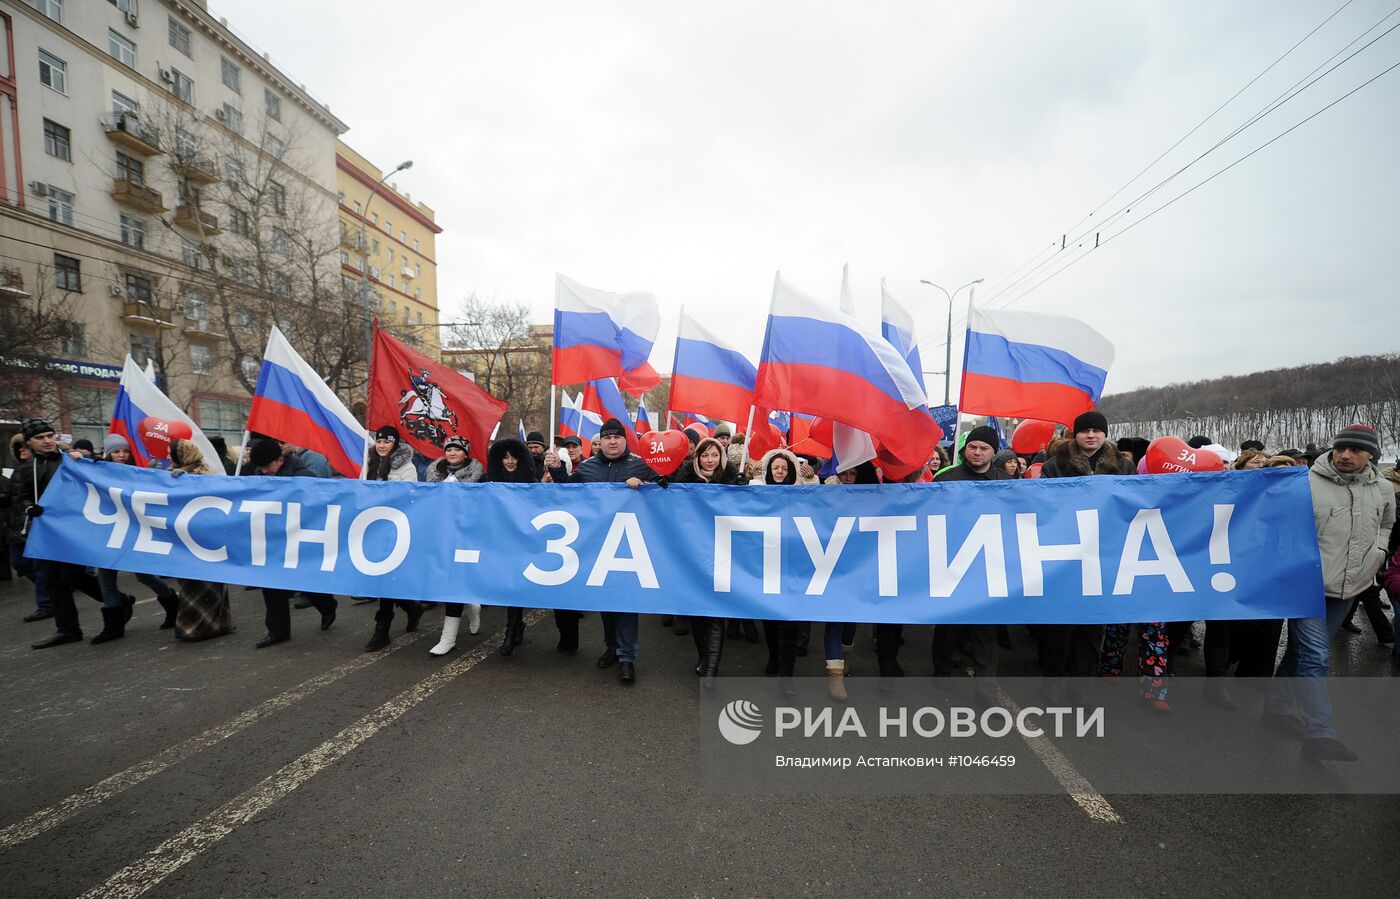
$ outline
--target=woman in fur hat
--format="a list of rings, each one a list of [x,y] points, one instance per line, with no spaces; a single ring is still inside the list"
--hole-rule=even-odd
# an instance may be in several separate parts
[[[179,599],[174,625],[176,638],[185,641],[199,641],[231,633],[235,630],[230,611],[227,585],[207,581],[179,578],[177,582],[179,586]],[[173,476],[216,474],[206,463],[200,449],[192,441],[181,439],[173,442],[170,452]]]
[[[764,620],[763,628],[769,652],[769,658],[765,668],[765,675],[780,677],[779,691],[788,696],[796,691],[791,681],[793,675],[797,650],[799,623],[794,621],[772,621]],[[801,463],[797,456],[786,449],[779,448],[768,451],[760,460],[759,469],[762,473],[761,477],[750,481],[751,485],[796,485],[798,481]]]

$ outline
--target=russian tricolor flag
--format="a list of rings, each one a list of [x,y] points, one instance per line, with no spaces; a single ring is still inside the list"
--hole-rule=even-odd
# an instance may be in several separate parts
[[[156,386],[149,361],[147,371],[143,371],[128,354],[125,359],[109,428],[110,433],[120,435],[127,440],[136,464],[145,468],[154,459],[168,459],[171,439],[154,450],[145,439],[142,422],[148,418],[159,420],[152,423],[157,426],[173,424],[186,426],[190,433],[190,440],[200,449],[206,463],[215,474],[225,474],[222,461],[208,439],[194,422]]]
[[[755,391],[756,406],[802,412],[838,421],[867,432],[897,458],[925,462],[942,434],[927,413],[918,410],[926,404],[924,394],[903,356],[877,332],[867,329],[850,315],[828,307],[786,283],[779,274],[776,278]]]
[[[959,409],[965,413],[1041,419],[1070,424],[1079,415],[1094,408],[1102,393],[1115,353],[1112,343],[1085,323],[1069,317],[1031,312],[981,309],[970,307]]]
[[[639,434],[643,434],[653,430],[648,412],[644,400],[639,403],[635,418],[635,431]]]
[[[556,299],[554,323],[553,372],[552,383],[557,384],[576,384],[604,378],[619,378],[636,369],[650,381],[651,374],[647,361],[659,330],[660,321],[656,299],[652,294],[639,292],[613,293],[588,287],[559,274],[556,278]]]
[[[587,384],[580,403],[582,411],[596,413],[600,420],[600,426],[610,418],[616,418],[625,430],[628,447],[634,453],[639,451],[640,447],[636,431],[632,423],[632,416],[614,379],[606,378],[591,381]]]
[[[319,452],[326,456],[332,468],[348,478],[358,478],[366,457],[367,433],[332,390],[295,351],[278,328],[273,326],[258,378],[248,423],[248,429]]]
[[[905,360],[914,378],[922,390],[926,391],[922,368],[922,363],[916,338],[913,316],[887,290],[883,279],[881,279],[882,310],[881,315],[882,335],[900,354]]]
[[[560,436],[575,436],[580,439],[584,456],[591,455],[592,440],[596,439],[602,423],[596,413],[582,411],[581,407],[582,395],[571,398],[564,392],[559,421]]]
[[[739,352],[728,347],[692,318],[681,312],[672,373],[670,404],[672,408],[705,414],[720,420],[746,422],[753,400],[753,391],[757,376],[757,368]]]

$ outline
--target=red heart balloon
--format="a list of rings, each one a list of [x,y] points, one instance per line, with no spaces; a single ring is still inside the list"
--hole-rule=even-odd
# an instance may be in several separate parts
[[[139,437],[153,458],[168,459],[172,442],[181,439],[190,439],[193,431],[187,423],[179,421],[169,421],[155,417],[147,416],[138,425]]]
[[[1038,462],[1029,466],[1023,477],[1029,479],[1036,479],[1041,478],[1043,463]]]
[[[1192,448],[1179,438],[1171,436],[1154,439],[1149,446],[1145,457],[1147,473],[1152,474],[1219,471],[1224,470],[1225,464],[1222,458],[1212,451]]]
[[[1055,422],[1032,419],[1026,419],[1016,426],[1011,437],[1011,447],[1017,454],[1031,456],[1044,450],[1054,435],[1057,426]]]
[[[668,430],[666,431],[650,431],[640,436],[640,454],[646,464],[661,476],[667,476],[675,472],[685,460],[690,447],[690,440],[681,430]]]

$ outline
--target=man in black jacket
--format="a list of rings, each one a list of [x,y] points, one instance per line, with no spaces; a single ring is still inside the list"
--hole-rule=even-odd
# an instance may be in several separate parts
[[[30,419],[22,423],[22,434],[32,454],[31,458],[19,466],[12,476],[10,504],[22,517],[20,536],[26,538],[31,521],[44,511],[38,501],[62,462],[62,454],[58,451],[55,430],[46,420]],[[31,645],[36,650],[83,640],[73,593],[75,588],[102,602],[101,588],[94,575],[84,566],[42,559],[36,563],[44,573],[43,580],[51,602],[56,629],[54,635]]]
[[[993,704],[991,693],[995,690],[999,656],[997,624],[985,623],[972,625],[937,625],[934,632],[932,652],[935,677],[952,675],[954,650],[965,636],[970,643],[972,670],[978,681],[976,702],[985,705]],[[994,428],[984,425],[973,429],[964,444],[959,464],[937,476],[935,483],[962,481],[988,482],[1013,479],[1003,468],[993,465],[993,460],[1000,448],[1000,440]]]
[[[633,489],[656,479],[656,473],[639,457],[631,453],[626,442],[626,432],[618,418],[610,418],[600,428],[598,442],[600,453],[581,462],[572,473],[566,472],[553,449],[546,454],[545,463],[555,483],[624,483]],[[634,612],[602,612],[606,649],[598,660],[598,667],[605,668],[617,662],[621,681],[629,685],[635,681],[635,665],[638,648],[638,614]]]
[[[273,439],[263,439],[251,444],[249,463],[240,474],[282,477],[315,477],[309,467],[295,454],[284,454],[280,443]],[[267,587],[263,589],[267,633],[254,647],[264,648],[290,640],[290,601],[293,591]],[[331,595],[303,592],[304,596],[321,615],[321,630],[327,630],[336,619],[336,599]]]

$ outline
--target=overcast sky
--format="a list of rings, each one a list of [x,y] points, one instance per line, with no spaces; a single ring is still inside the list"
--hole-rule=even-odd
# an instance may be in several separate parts
[[[811,294],[836,298],[843,263],[849,263],[860,315],[878,323],[880,277],[916,315],[927,368],[940,370],[947,303],[920,278],[952,288],[981,276],[978,298],[1001,306],[1073,257],[1066,254],[1006,294],[998,286],[1337,9],[1345,0],[1157,3],[541,2],[288,3],[282,0],[215,0],[211,6],[349,123],[348,143],[383,167],[414,159],[397,184],[437,212],[440,303],[447,318],[468,293],[528,303],[539,322],[550,320],[555,271],[605,290],[650,290],[659,300],[664,326],[652,362],[668,371],[680,305],[756,360],[775,270]],[[1101,330],[1118,348],[1107,392],[1398,349],[1397,254],[1400,249],[1400,74],[1397,69],[1021,298],[1012,308],[1075,315]],[[1099,214],[1100,221],[1205,150],[1391,11],[1391,2],[1355,1]],[[1400,59],[1400,29],[1224,145],[1102,231],[1106,238]],[[930,394],[941,398],[941,377],[928,375]],[[1400,22],[1398,13],[1365,38]]]

